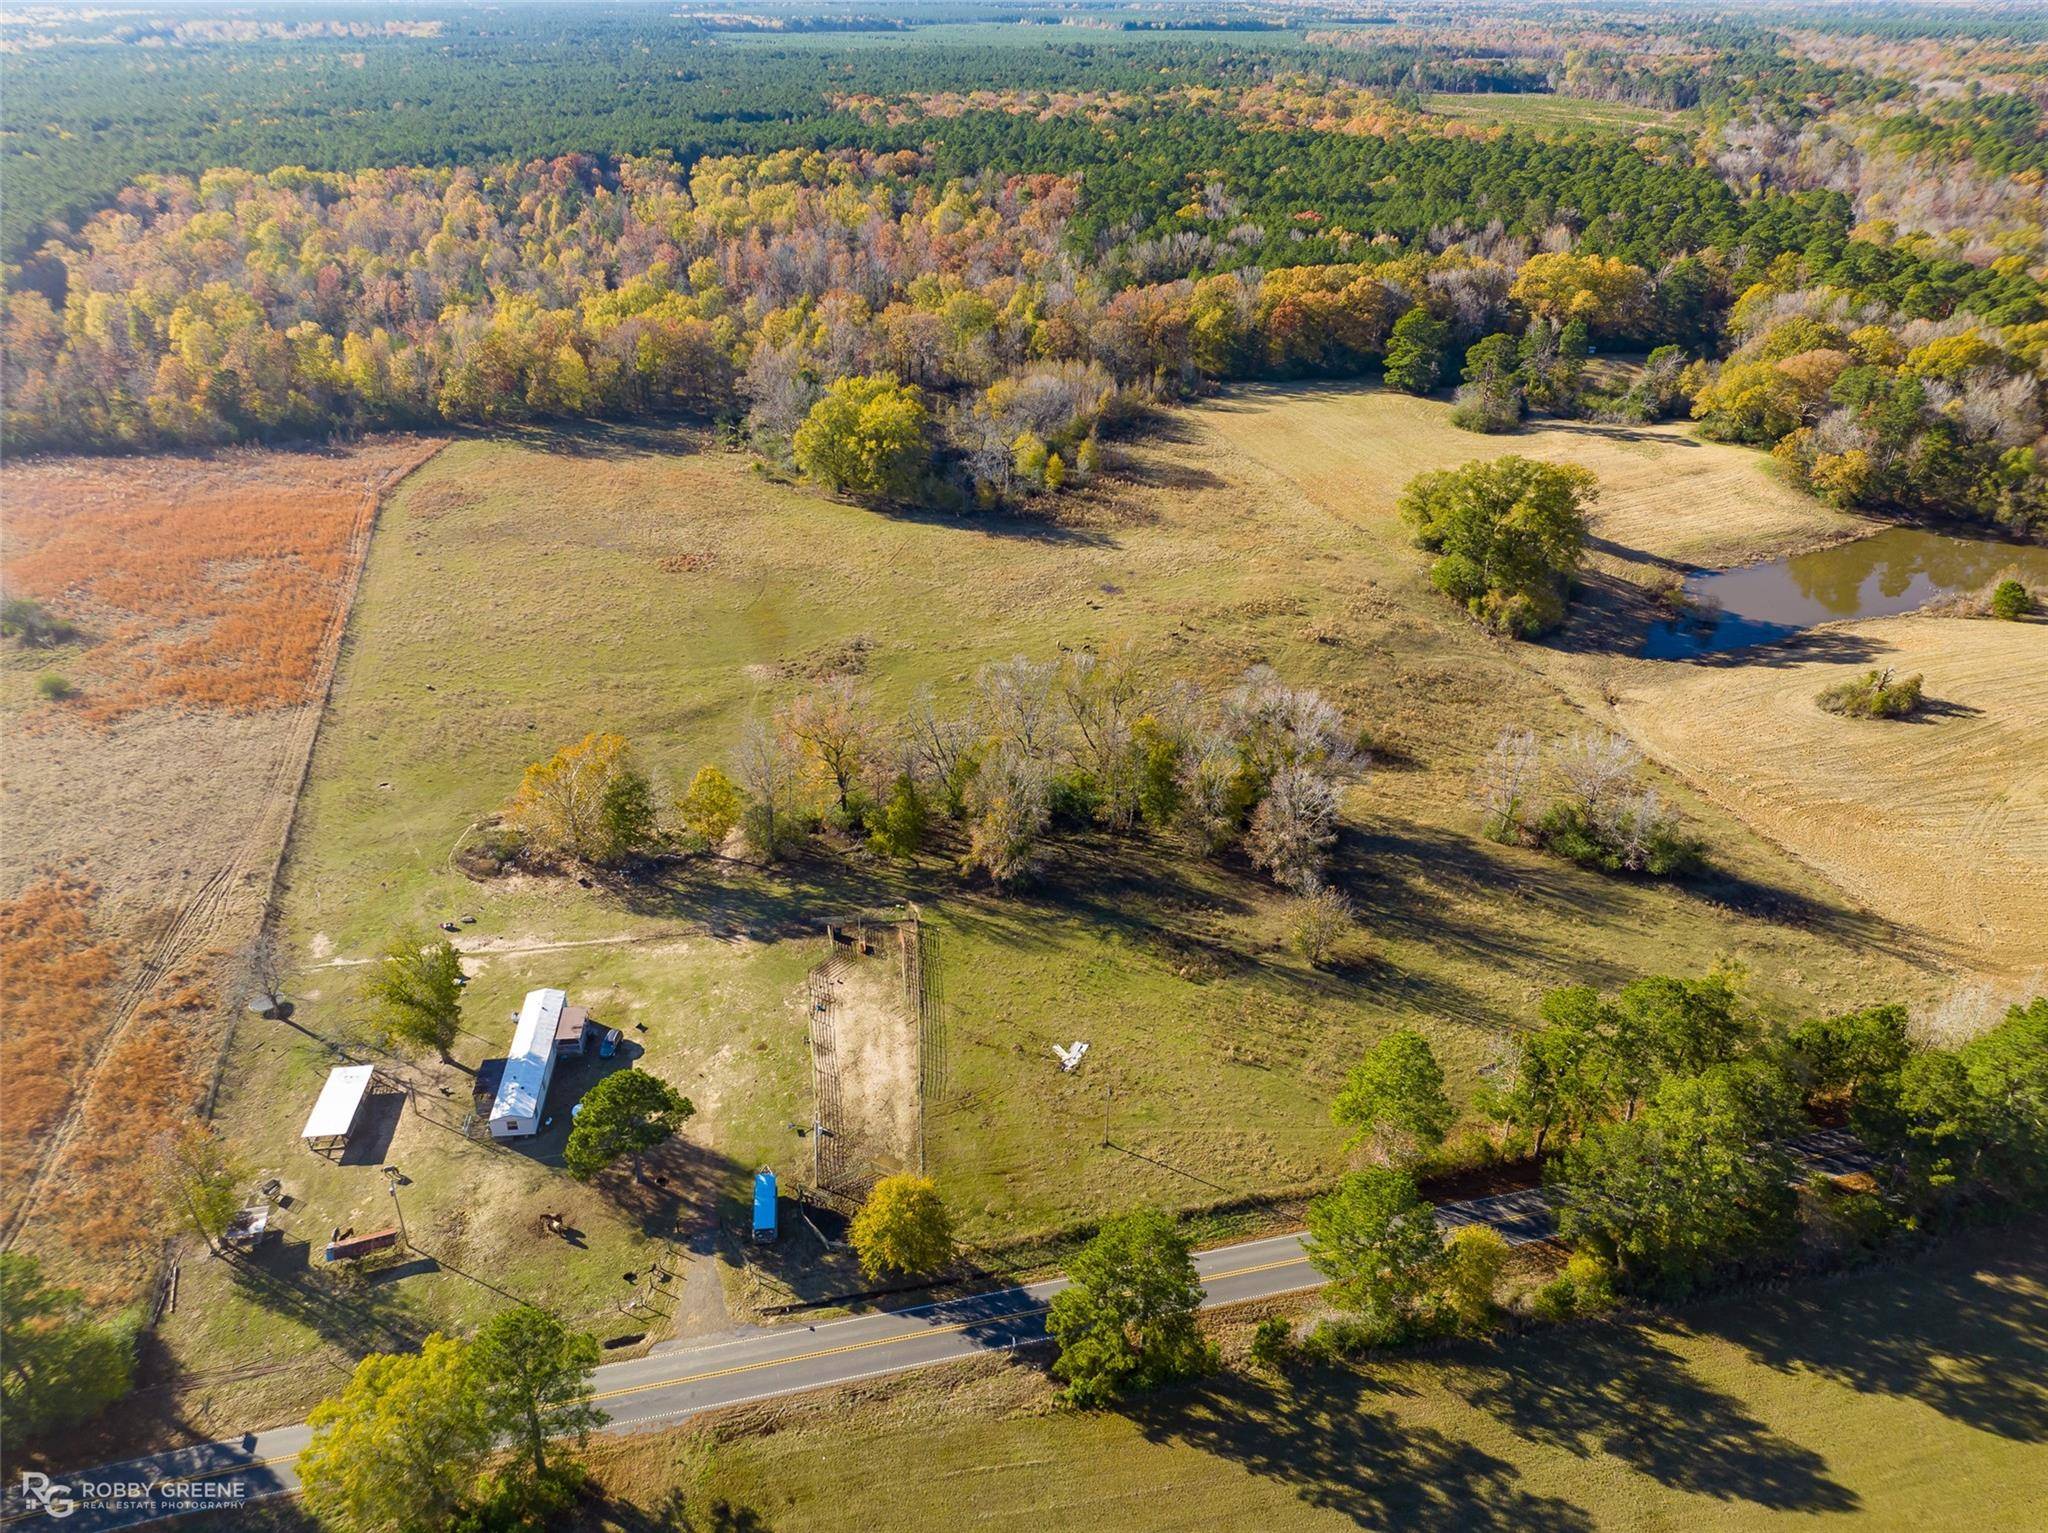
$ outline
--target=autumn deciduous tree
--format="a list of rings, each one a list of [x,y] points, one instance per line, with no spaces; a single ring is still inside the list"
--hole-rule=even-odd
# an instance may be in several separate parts
[[[1524,263],[1508,294],[1534,316],[1562,324],[1581,319],[1593,330],[1605,334],[1637,333],[1650,317],[1651,281],[1648,271],[1614,257],[1555,252],[1536,254]]]
[[[782,726],[798,745],[817,777],[823,781],[842,821],[852,819],[854,808],[851,796],[871,753],[875,735],[872,705],[850,678],[839,677],[799,696],[783,715]]]
[[[793,438],[795,460],[805,473],[838,492],[882,500],[907,500],[915,494],[929,460],[928,413],[917,390],[900,384],[894,375],[849,376],[835,381],[814,405]]]
[[[698,770],[677,807],[686,830],[712,851],[717,851],[740,821],[745,810],[745,799],[737,786],[715,765],[707,764]]]
[[[463,973],[458,952],[446,938],[431,942],[423,931],[413,926],[396,934],[365,979],[365,994],[374,1027],[383,1037],[413,1049],[433,1049],[446,1060],[460,1027]]]
[[[308,1419],[312,1436],[295,1465],[308,1503],[323,1525],[353,1533],[393,1533],[398,1530],[450,1527],[475,1487],[492,1443],[492,1425],[461,1342],[435,1332],[416,1353],[365,1356],[341,1392],[317,1405]]]
[[[543,858],[563,858],[595,863],[612,863],[640,851],[653,832],[652,796],[623,735],[594,731],[546,761],[528,765],[507,815],[526,847]]]
[[[588,1180],[624,1156],[633,1156],[637,1177],[641,1154],[670,1138],[694,1112],[693,1104],[665,1081],[647,1072],[631,1068],[610,1074],[591,1088],[581,1101],[563,1153],[563,1166],[574,1176]]]
[[[1506,1241],[1498,1231],[1484,1225],[1465,1225],[1454,1232],[1445,1244],[1442,1273],[1442,1289],[1445,1302],[1460,1325],[1473,1330],[1483,1328],[1495,1313],[1494,1292],[1511,1253]]]
[[[1040,864],[1040,841],[1050,816],[1047,775],[1042,764],[1015,749],[998,748],[982,760],[969,789],[970,839],[967,863],[985,870],[998,893],[1028,879]]]
[[[157,1159],[163,1178],[166,1204],[213,1249],[218,1250],[220,1240],[241,1207],[243,1192],[253,1180],[248,1167],[206,1122],[193,1119],[161,1137]]]
[[[850,1237],[864,1271],[871,1279],[891,1270],[912,1275],[931,1275],[942,1271],[952,1263],[955,1250],[951,1217],[932,1179],[901,1173],[878,1180],[852,1223]]]

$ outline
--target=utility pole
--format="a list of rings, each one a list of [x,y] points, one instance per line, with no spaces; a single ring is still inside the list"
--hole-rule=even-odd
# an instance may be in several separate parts
[[[1111,1142],[1110,1137],[1111,1105],[1113,1098],[1113,1084],[1105,1082],[1105,1103],[1101,1147],[1108,1148]]]
[[[384,1173],[398,1222],[402,1242],[407,1250],[413,1250],[406,1227],[399,1198],[398,1188],[403,1179],[398,1169],[394,1166],[385,1166]]]

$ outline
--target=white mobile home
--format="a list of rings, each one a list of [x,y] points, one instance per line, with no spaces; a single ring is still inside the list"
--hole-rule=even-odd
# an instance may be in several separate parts
[[[564,990],[540,989],[527,993],[486,1125],[494,1138],[525,1137],[537,1133],[555,1063],[558,1027],[567,999]]]

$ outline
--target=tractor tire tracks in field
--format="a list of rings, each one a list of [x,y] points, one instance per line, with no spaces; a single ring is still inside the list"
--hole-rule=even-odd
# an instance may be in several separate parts
[[[445,442],[433,442],[367,489],[361,516],[350,534],[346,580],[322,634],[315,671],[290,730],[256,790],[260,811],[230,857],[180,902],[167,926],[151,940],[111,1004],[110,1019],[94,1047],[64,1115],[44,1139],[33,1164],[23,1170],[21,1193],[0,1229],[0,1250],[12,1245],[29,1222],[83,1128],[102,1071],[163,983],[189,960],[214,950],[242,917],[257,915],[247,935],[254,936],[269,918],[299,800],[336,675],[342,641],[362,577],[379,511],[389,492],[438,453]],[[234,1030],[233,1014],[242,997],[224,997],[225,1022],[201,1112],[210,1116]]]

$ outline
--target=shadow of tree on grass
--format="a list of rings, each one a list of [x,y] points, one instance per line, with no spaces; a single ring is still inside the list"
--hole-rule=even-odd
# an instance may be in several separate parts
[[[2048,1444],[2048,1222],[2035,1221],[1994,1232],[2011,1254],[1986,1262],[1944,1252],[1900,1269],[1859,1273],[1769,1307],[1728,1305],[1698,1326],[1699,1331],[1733,1342],[1774,1370],[1815,1372],[1862,1391],[1914,1399],[1956,1421],[2013,1441]]]
[[[1734,1398],[1698,1379],[1683,1359],[1637,1321],[1616,1321],[1572,1329],[1566,1345],[1531,1345],[1527,1339],[1510,1339],[1479,1354],[1459,1388],[1470,1404],[1495,1416],[1526,1440],[1583,1458],[1603,1454],[1670,1488],[1725,1501],[1744,1501],[1776,1511],[1845,1512],[1858,1508],[1859,1496],[1830,1477],[1822,1455],[1775,1433]]]
[[[1255,1474],[1289,1485],[1304,1503],[1338,1514],[1363,1527],[1398,1529],[1405,1533],[1577,1533],[1595,1526],[1587,1512],[1568,1501],[1523,1489],[1518,1469],[1475,1445],[1372,1409],[1370,1390],[1387,1387],[1346,1368],[1308,1374],[1286,1389],[1246,1376],[1226,1376],[1193,1390],[1170,1392],[1132,1407],[1131,1416],[1150,1442],[1191,1447],[1241,1465]]]

